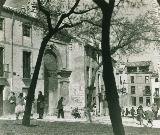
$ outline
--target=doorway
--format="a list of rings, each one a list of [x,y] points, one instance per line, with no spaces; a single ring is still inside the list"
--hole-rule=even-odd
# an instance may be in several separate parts
[[[45,104],[45,112],[50,114],[54,114],[56,111],[56,107],[58,100],[58,87],[57,70],[58,68],[57,59],[56,55],[51,51],[53,50],[46,50],[44,57],[44,88]]]

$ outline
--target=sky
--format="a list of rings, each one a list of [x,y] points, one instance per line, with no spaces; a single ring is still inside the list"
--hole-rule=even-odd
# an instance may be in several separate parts
[[[22,6],[27,4],[28,0],[6,0],[6,1],[5,5],[8,6],[16,8],[21,8]],[[150,58],[150,57],[149,53],[144,52],[146,53],[144,54],[139,54],[137,58],[137,54],[134,56],[133,54],[130,58],[129,56],[129,61],[133,61],[131,60],[135,61],[136,57],[138,61],[139,60],[143,59],[142,60],[144,59],[149,60]],[[140,13],[141,13],[148,8],[150,7],[143,7],[146,9],[142,9],[142,8],[134,10],[135,9],[131,10],[130,8],[126,8],[126,11],[122,11],[126,13],[125,14],[127,13],[130,17],[131,15],[133,19],[133,15],[130,14],[134,14],[133,13],[137,15]],[[153,3],[151,2],[155,1],[157,5],[157,3],[156,0],[143,0],[148,3],[149,1],[149,5],[152,9]],[[84,2],[88,2],[92,0],[90,0],[81,0]]]

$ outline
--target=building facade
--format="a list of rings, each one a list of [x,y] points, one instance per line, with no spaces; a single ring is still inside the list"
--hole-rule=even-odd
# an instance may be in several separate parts
[[[77,107],[82,110],[86,105],[87,101],[87,92],[86,90],[89,84],[89,80],[91,79],[92,75],[93,68],[97,66],[93,57],[98,56],[94,51],[94,55],[88,55],[85,44],[75,41],[65,37],[59,36],[51,39],[47,45],[43,58],[36,87],[35,96],[36,100],[38,96],[38,91],[42,91],[45,97],[45,113],[53,116],[56,112],[57,103],[60,97],[64,97],[64,110],[69,113],[73,108]],[[0,68],[0,114],[3,115],[8,114],[9,110],[9,104],[8,99],[11,92],[15,92],[17,97],[19,93],[23,93],[26,97],[31,81],[32,75],[33,75],[40,46],[44,36],[43,29],[35,24],[39,23],[33,14],[27,14],[17,9],[5,6],[0,13]],[[101,69],[96,73],[95,90],[93,96],[93,102],[96,102],[98,112],[102,113],[103,104],[101,98],[104,93],[102,89],[104,89],[101,83],[102,76]],[[34,4],[30,3],[29,4],[34,6]]]
[[[154,71],[152,62],[150,61],[137,61],[135,62],[129,62],[125,63],[125,67],[123,71],[119,75],[119,83],[121,87],[120,90],[120,100],[121,106],[137,106],[141,105],[146,106],[151,105],[154,101],[153,102],[152,86],[153,88],[152,76]],[[125,103],[124,101],[125,98]],[[122,79],[123,78],[125,79]]]

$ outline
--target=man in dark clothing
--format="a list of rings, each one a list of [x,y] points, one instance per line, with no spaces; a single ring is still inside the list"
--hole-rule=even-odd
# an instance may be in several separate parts
[[[140,125],[143,125],[143,115],[144,113],[142,105],[140,105],[137,110],[137,119],[140,123]]]
[[[62,118],[64,118],[64,114],[63,105],[63,98],[62,96],[58,102],[57,108],[58,110],[58,118],[60,118],[60,114]]]
[[[155,119],[157,120],[158,118],[158,111],[159,109],[156,103],[154,103],[152,107],[152,111],[153,111]]]
[[[133,106],[131,110],[130,110],[132,118],[134,119],[135,115],[135,110]]]
[[[37,102],[37,113],[39,114],[39,118],[37,119],[43,119],[44,109],[44,96],[43,96],[41,91],[39,91]]]

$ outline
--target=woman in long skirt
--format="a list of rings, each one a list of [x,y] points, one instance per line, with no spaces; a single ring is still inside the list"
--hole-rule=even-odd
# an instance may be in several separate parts
[[[15,109],[16,119],[19,119],[19,115],[23,113],[24,111],[24,104],[25,104],[24,100],[23,93],[20,93],[17,99],[16,108]]]

